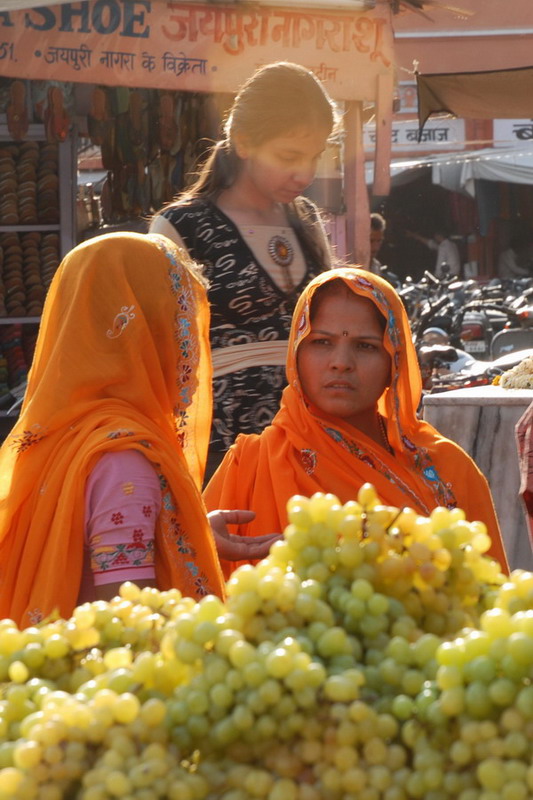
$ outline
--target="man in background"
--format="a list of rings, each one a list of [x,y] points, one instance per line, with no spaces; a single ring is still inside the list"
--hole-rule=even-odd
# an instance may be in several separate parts
[[[461,261],[458,249],[456,245],[449,237],[448,233],[444,229],[440,228],[435,231],[433,238],[427,238],[413,231],[406,231],[406,235],[424,244],[432,250],[436,251],[436,257],[434,273],[437,278],[443,278],[448,275],[453,276],[461,276]]]
[[[526,277],[531,278],[533,275],[533,233],[526,227],[516,230],[510,240],[508,248],[501,253],[498,260],[498,276],[503,280],[511,280]]]
[[[370,261],[368,269],[375,274],[379,274],[382,265],[377,256],[384,241],[385,236],[386,222],[384,218],[381,214],[375,212],[370,215]]]

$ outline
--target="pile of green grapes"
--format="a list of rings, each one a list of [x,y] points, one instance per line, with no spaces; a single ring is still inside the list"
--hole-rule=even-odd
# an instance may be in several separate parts
[[[466,521],[462,510],[435,509],[429,518],[380,504],[372,486],[363,486],[356,500],[343,505],[331,494],[291,499],[286,534],[259,565],[240,567],[228,581],[226,601],[208,595],[197,603],[174,590],[164,592],[124,583],[117,599],[78,606],[70,620],[52,620],[21,631],[8,619],[0,623],[0,800],[254,800],[526,800],[533,797],[533,574],[518,570],[507,578],[485,554],[490,544],[483,523]]]

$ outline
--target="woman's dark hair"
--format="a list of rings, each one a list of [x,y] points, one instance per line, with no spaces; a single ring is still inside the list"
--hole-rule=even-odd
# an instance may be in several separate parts
[[[386,222],[384,218],[381,214],[377,212],[373,212],[370,216],[370,224],[371,230],[378,231],[385,231],[386,227]]]
[[[228,113],[224,126],[224,137],[213,146],[198,173],[196,180],[170,204],[166,208],[199,198],[215,200],[220,193],[234,184],[243,163],[235,150],[236,136],[255,146],[305,127],[324,130],[330,137],[336,122],[336,116],[334,103],[319,80],[311,71],[300,65],[288,62],[277,62],[259,68],[241,87]],[[287,210],[289,221],[298,236],[302,249],[318,263],[323,262],[325,267],[329,258],[320,248],[316,239],[304,204],[296,202],[288,205]]]
[[[300,65],[287,62],[279,62],[259,68],[240,88],[228,113],[224,126],[224,138],[215,145],[203,165],[196,180],[183,194],[181,198],[208,197],[213,200],[219,193],[233,184],[239,172],[241,161],[235,150],[235,141],[238,137],[255,146],[303,127],[325,129],[330,136],[335,122],[335,111],[334,104],[321,83],[311,71]]]

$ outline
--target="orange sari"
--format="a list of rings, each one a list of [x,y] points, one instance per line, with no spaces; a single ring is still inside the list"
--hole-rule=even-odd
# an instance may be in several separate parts
[[[239,533],[252,536],[273,531],[282,531],[287,524],[286,503],[295,494],[309,496],[318,491],[335,493],[343,503],[355,498],[358,490],[366,482],[373,483],[383,503],[399,507],[409,506],[424,516],[437,506],[461,507],[469,520],[481,520],[486,524],[492,541],[490,553],[507,572],[508,568],[500,531],[487,481],[472,460],[458,445],[442,436],[430,425],[416,417],[421,395],[421,377],[408,319],[400,298],[389,283],[364,269],[340,268],[322,273],[309,284],[300,297],[294,313],[287,355],[287,387],[284,391],[280,409],[272,424],[259,435],[239,436],[205,490],[204,497],[208,508],[249,508],[256,512],[256,519],[246,526],[240,526]],[[387,321],[384,337],[385,347],[391,358],[391,383],[379,400],[378,408],[384,419],[393,455],[342,419],[331,417],[309,406],[302,393],[297,372],[297,349],[302,340],[310,331],[310,305],[314,293],[324,282],[341,278],[355,294],[370,299]],[[224,566],[227,575],[231,565]]]
[[[515,427],[515,436],[517,445],[520,476],[519,496],[523,504],[528,526],[529,536],[531,546],[533,547],[533,403],[531,403],[527,410],[522,414]]]
[[[56,611],[68,617],[76,604],[82,571],[85,483],[99,457],[109,451],[136,449],[152,462],[159,475],[162,489],[162,510],[156,527],[155,563],[158,588],[176,587],[187,595],[223,594],[223,578],[200,492],[211,422],[211,371],[208,340],[209,312],[205,290],[186,256],[170,241],[158,235],[111,234],[87,241],[68,253],[55,275],[47,297],[21,415],[0,451],[0,618],[10,617],[25,627]]]

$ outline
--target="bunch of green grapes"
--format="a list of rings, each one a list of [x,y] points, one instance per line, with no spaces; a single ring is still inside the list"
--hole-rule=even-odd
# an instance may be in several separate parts
[[[228,582],[225,602],[211,595],[196,602],[174,590],[165,593],[124,583],[117,599],[78,606],[70,620],[52,620],[20,632],[10,619],[0,623],[0,800],[110,800],[117,797],[141,800],[405,800],[525,800],[533,796],[533,575],[521,571],[506,579],[486,553],[490,543],[482,523],[467,522],[460,510],[435,509],[429,518],[380,504],[373,487],[364,485],[356,500],[343,505],[332,494],[292,498],[285,536],[258,565],[240,567]]]

